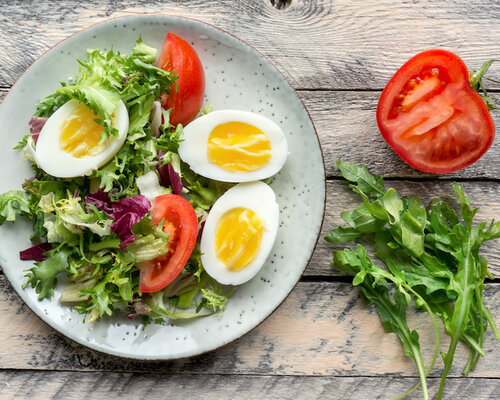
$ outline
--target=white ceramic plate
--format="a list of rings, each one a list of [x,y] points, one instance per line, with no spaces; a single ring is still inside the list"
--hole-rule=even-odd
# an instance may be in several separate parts
[[[139,321],[131,321],[124,317],[103,320],[89,324],[82,323],[82,315],[57,302],[63,285],[57,285],[55,297],[38,302],[36,292],[32,288],[22,289],[25,271],[32,263],[19,261],[19,251],[30,246],[31,227],[29,222],[19,219],[15,224],[5,223],[0,227],[0,264],[12,285],[27,305],[48,324],[71,339],[96,350],[115,355],[140,359],[171,359],[199,354],[219,347],[240,337],[255,327],[273,312],[291,291],[301,276],[311,256],[321,228],[325,201],[325,175],[322,155],[317,135],[307,112],[294,91],[274,66],[253,49],[235,37],[214,27],[193,20],[159,15],[142,15],[111,20],[91,27],[68,38],[45,54],[26,71],[9,93],[0,108],[0,168],[1,174],[0,193],[20,187],[24,179],[33,175],[28,162],[21,158],[20,152],[11,150],[22,136],[28,133],[28,122],[35,109],[36,102],[59,86],[58,81],[65,81],[79,70],[76,58],[84,59],[88,48],[113,49],[129,54],[139,36],[148,44],[160,49],[166,33],[170,31],[184,38],[194,46],[204,66],[206,75],[206,104],[218,109],[236,109],[252,111],[264,115],[279,124],[286,133],[290,154],[285,166],[277,176],[272,186],[276,193],[280,207],[280,223],[275,245],[267,261],[258,275],[249,282],[239,288],[231,298],[224,313],[181,323],[150,324],[145,329]]]

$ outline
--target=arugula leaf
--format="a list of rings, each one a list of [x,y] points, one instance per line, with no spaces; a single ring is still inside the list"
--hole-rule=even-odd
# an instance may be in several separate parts
[[[385,193],[385,189],[383,181],[383,178],[375,177],[369,173],[364,165],[357,165],[354,163],[344,162],[340,160],[337,160],[337,165],[343,176],[346,180],[353,183],[350,187],[353,189],[356,188],[365,193],[370,197],[378,198],[383,196]]]
[[[129,115],[129,141],[135,141],[140,138],[146,136],[146,132],[144,130],[145,125],[149,122],[151,107],[155,99],[153,93],[148,93],[139,97],[128,103]]]
[[[351,241],[359,237],[362,233],[356,229],[352,227],[343,227],[339,226],[338,228],[331,230],[325,238],[325,240],[334,243],[339,244]]]

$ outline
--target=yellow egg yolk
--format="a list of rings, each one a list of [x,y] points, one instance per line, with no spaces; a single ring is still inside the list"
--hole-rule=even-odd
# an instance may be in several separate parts
[[[61,125],[61,134],[59,140],[61,149],[75,158],[80,158],[97,155],[103,150],[99,144],[101,139],[103,128],[94,120],[99,118],[93,111],[84,104],[80,104],[75,110],[68,115]]]
[[[264,221],[256,213],[249,209],[240,207],[229,210],[221,217],[217,225],[215,233],[215,250],[217,257],[229,270],[238,271],[248,266],[253,260],[258,252],[264,228]]]
[[[235,121],[218,125],[212,131],[209,136],[207,144],[207,154],[209,161],[219,166],[224,169],[232,172],[241,171],[254,171],[262,167],[267,164],[271,157],[271,144],[266,134],[258,128],[252,125],[241,122]]]

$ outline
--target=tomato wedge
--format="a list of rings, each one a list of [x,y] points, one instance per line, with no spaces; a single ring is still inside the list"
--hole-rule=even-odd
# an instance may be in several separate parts
[[[162,106],[166,109],[172,108],[170,115],[170,123],[175,126],[179,123],[185,125],[194,119],[199,112],[201,108],[203,100],[205,87],[205,77],[203,67],[197,54],[191,45],[181,38],[168,32],[156,66],[167,71],[173,71],[178,77],[176,82],[177,88],[173,85],[169,94],[162,98]]]
[[[140,267],[140,281],[139,290],[144,293],[156,292],[164,288],[176,278],[185,266],[191,254],[196,242],[198,230],[198,222],[196,214],[193,208],[189,202],[181,196],[173,194],[167,194],[156,197],[154,203],[151,213],[153,223],[157,226],[160,221],[164,219],[164,226],[163,231],[169,234],[168,252],[164,255],[153,260],[141,263]]]
[[[413,57],[401,67],[387,84],[380,97],[377,109],[377,121],[381,134],[393,150],[407,163],[417,169],[433,173],[447,173],[457,171],[470,165],[476,161],[488,150],[494,139],[495,127],[486,105],[480,96],[469,84],[469,75],[466,65],[458,56],[448,51],[436,49],[425,51]]]

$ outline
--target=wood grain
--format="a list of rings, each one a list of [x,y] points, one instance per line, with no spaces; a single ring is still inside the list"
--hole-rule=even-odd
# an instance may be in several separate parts
[[[255,400],[344,399],[392,399],[398,394],[403,394],[416,383],[416,379],[388,376],[374,378],[368,377],[300,377],[294,376],[200,375],[174,374],[167,373],[157,374],[111,373],[104,375],[99,373],[30,371],[0,371],[0,397],[5,398],[28,399],[32,400],[53,399],[70,400],[119,398],[125,400],[143,398],[166,398],[170,400],[184,400],[199,397],[202,389],[204,400],[237,399]],[[467,379],[449,379],[447,383],[445,399],[464,399],[485,400],[494,398],[500,390],[500,380],[469,378]],[[440,381],[435,378],[428,381],[430,394],[436,393]],[[413,400],[421,398],[418,390],[406,399]]]
[[[230,374],[314,376],[383,376],[393,375],[415,377],[417,372],[409,359],[405,357],[396,335],[385,333],[373,308],[366,308],[358,298],[357,292],[348,283],[328,282],[300,282],[284,303],[263,323],[254,330],[240,339],[215,351],[198,356],[169,362],[145,362],[129,360],[101,354],[83,347],[65,338],[50,328],[33,314],[10,288],[4,276],[0,276],[0,326],[8,326],[9,329],[0,330],[0,358],[3,369],[85,371],[108,371],[195,374]],[[487,355],[470,376],[478,378],[500,378],[500,367],[495,356],[500,350],[500,341],[495,342],[490,331],[485,338],[484,349]],[[433,328],[429,317],[423,314],[409,313],[410,325],[421,328],[421,343],[424,359],[428,362],[433,349]],[[491,284],[486,287],[485,299],[494,317],[500,316],[500,284]],[[462,375],[462,369],[466,362],[467,354],[463,346],[459,346],[450,376],[457,377]],[[442,351],[446,348],[449,339],[442,333]],[[431,376],[439,376],[441,365],[440,361]]]
[[[170,1],[166,3],[159,0],[145,2],[137,0],[122,2],[107,0],[53,2],[46,0],[36,2],[36,7],[26,7],[25,1],[3,0],[0,18],[0,35],[3,39],[0,55],[2,62],[1,86],[10,86],[30,64],[46,50],[69,35],[92,24],[109,18],[137,13],[158,12],[198,19],[215,25],[230,32],[249,43],[271,60],[296,88],[349,89],[381,89],[403,63],[419,51],[431,48],[446,48],[459,54],[470,68],[478,68],[486,59],[499,58],[498,39],[500,35],[500,4],[495,0],[480,0],[472,3],[466,0],[444,3],[427,0],[406,1],[376,0],[354,2],[347,0],[323,1],[294,0],[288,8],[281,10],[273,7],[270,0],[262,0],[249,2],[225,0]],[[500,65],[492,68],[491,77],[500,80]],[[499,84],[489,83],[489,87],[500,88]]]

